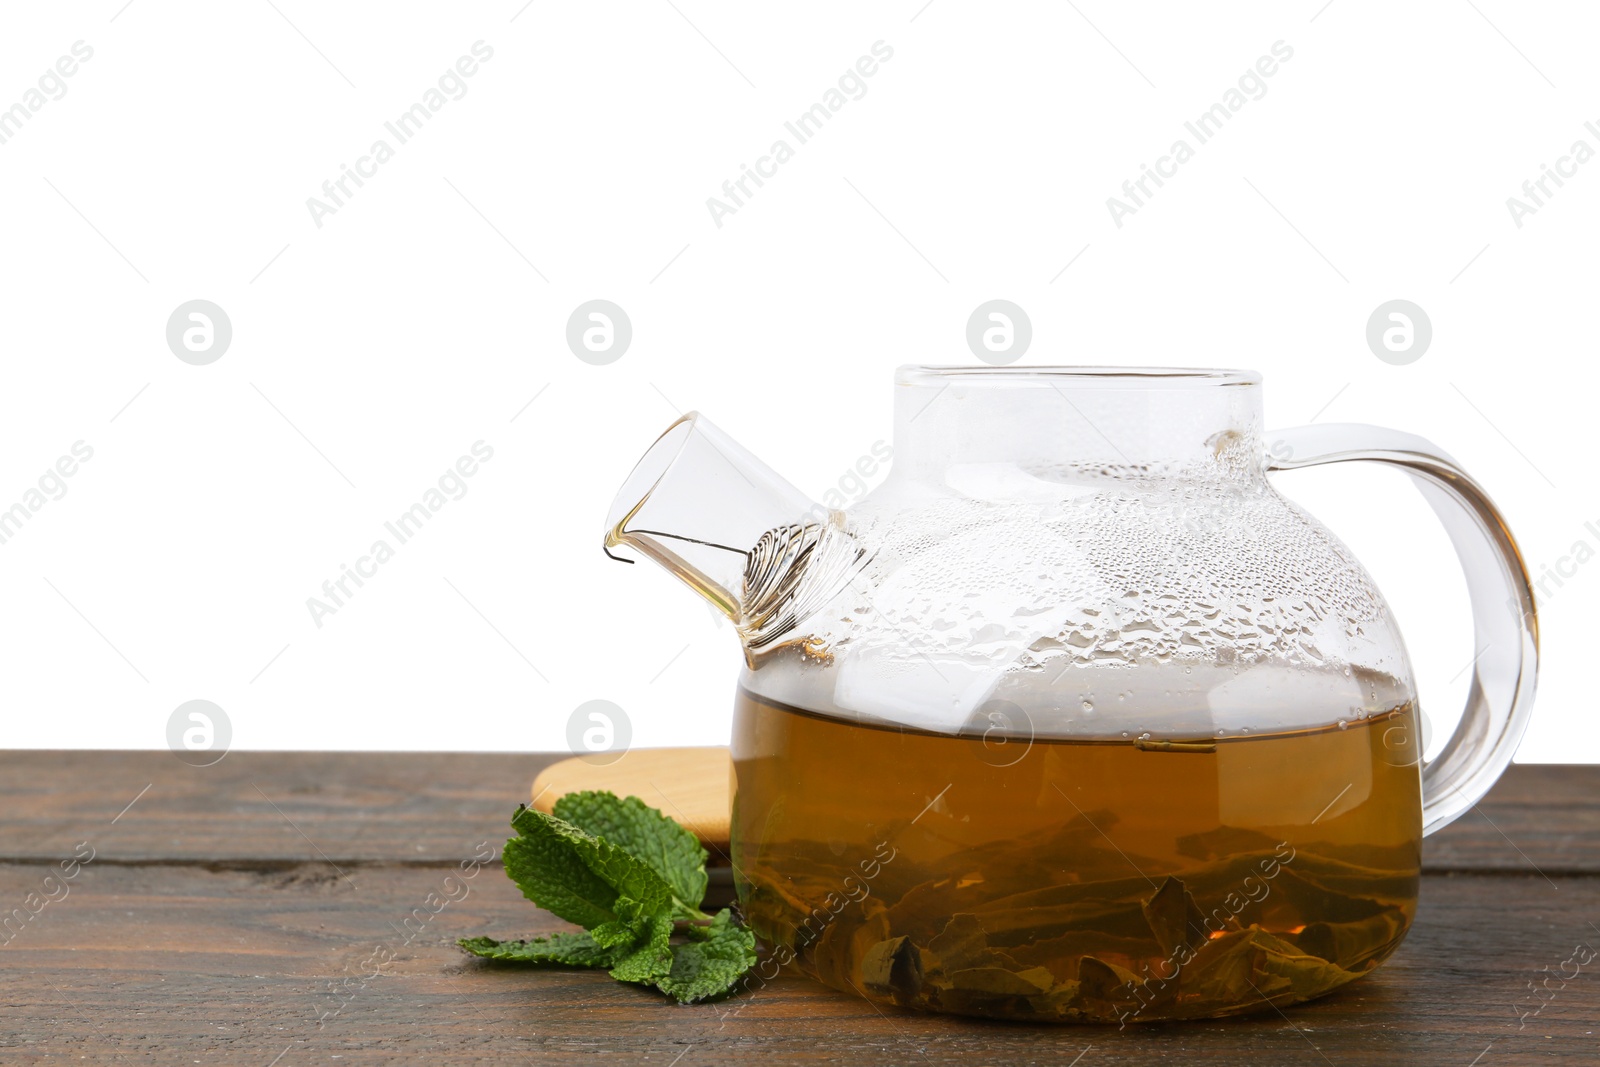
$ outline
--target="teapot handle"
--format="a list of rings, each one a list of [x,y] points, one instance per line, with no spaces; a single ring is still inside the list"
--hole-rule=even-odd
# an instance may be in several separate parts
[[[1267,470],[1288,470],[1346,461],[1375,461],[1396,467],[1410,475],[1445,527],[1458,554],[1467,581],[1478,655],[1474,658],[1472,684],[1460,723],[1438,757],[1422,768],[1424,835],[1441,829],[1476,805],[1510,763],[1531,716],[1538,662],[1538,626],[1535,601],[1523,559],[1506,522],[1483,490],[1444,452],[1423,438],[1386,428],[1356,424],[1329,424],[1298,427],[1271,433]]]

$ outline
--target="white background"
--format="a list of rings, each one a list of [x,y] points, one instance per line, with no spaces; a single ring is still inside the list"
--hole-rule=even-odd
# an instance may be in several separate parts
[[[1104,3],[740,5],[658,0],[611,4],[341,5],[102,0],[78,5],[9,5],[0,45],[0,108],[16,103],[80,39],[94,56],[0,148],[4,389],[0,394],[0,509],[17,502],[80,439],[94,455],[0,550],[4,745],[161,748],[173,708],[198,697],[224,707],[239,748],[564,749],[571,710],[598,697],[626,708],[637,745],[723,742],[738,656],[731,630],[659,570],[607,562],[598,542],[609,500],[639,453],[681,410],[697,407],[812,494],[832,489],[890,428],[890,373],[898,363],[972,363],[964,325],[978,303],[1000,296],[1028,310],[1035,338],[1023,362],[1249,366],[1265,373],[1269,424],[1345,421],[1393,425],[1431,438],[1471,470],[1504,509],[1536,575],[1600,533],[1592,441],[1597,377],[1592,319],[1600,160],[1586,165],[1519,229],[1505,202],[1600,120],[1596,13],[1578,5],[1310,3],[1140,7]],[[1431,515],[1401,477],[1358,468],[1277,475],[1281,487],[1329,523],[1370,567],[1400,617],[1434,723],[1455,718],[1473,653],[1460,577]],[[1585,563],[1541,604],[1546,662],[1523,761],[1600,760],[1590,678],[1600,567]],[[1281,39],[1294,58],[1136,214],[1115,226],[1105,203]],[[467,487],[319,629],[306,605],[480,439],[495,450]],[[305,204],[413,104],[480,39],[494,58],[319,229]],[[736,213],[715,226],[705,202],[758,157],[880,39],[894,57]],[[633,345],[609,366],[581,363],[564,343],[567,316],[591,298],[615,300],[633,320]],[[1433,320],[1432,347],[1407,367],[1381,363],[1363,337],[1372,309],[1395,297],[1416,301]],[[207,367],[179,362],[164,339],[169,314],[196,297],[226,309],[232,346]]]

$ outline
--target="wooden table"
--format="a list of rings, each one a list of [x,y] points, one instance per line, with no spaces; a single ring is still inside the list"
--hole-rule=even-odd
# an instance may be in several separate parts
[[[493,862],[468,882],[447,882],[460,864],[504,842],[507,818],[547,756],[233,753],[212,768],[189,768],[167,752],[13,752],[0,754],[0,914],[23,910],[0,935],[0,1063],[276,1064],[595,1062],[691,1067],[740,1062],[825,1064],[1253,1064],[1503,1065],[1600,1063],[1600,955],[1580,963],[1600,946],[1600,767],[1515,766],[1479,809],[1429,841],[1420,915],[1401,951],[1375,974],[1311,1005],[1229,1021],[1129,1028],[1028,1026],[888,1012],[797,978],[782,978],[738,1001],[682,1007],[594,972],[524,970],[481,963],[458,952],[455,937],[488,933],[510,938],[561,927],[525,901]],[[65,882],[59,864],[94,850]]]

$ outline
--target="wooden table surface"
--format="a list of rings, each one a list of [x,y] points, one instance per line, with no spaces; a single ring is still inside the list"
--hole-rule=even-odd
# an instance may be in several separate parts
[[[1515,766],[1478,809],[1428,841],[1419,917],[1399,954],[1373,974],[1316,1003],[1242,1019],[1142,1027],[1042,1027],[890,1012],[797,978],[780,978],[745,998],[683,1008],[597,972],[521,970],[466,958],[452,944],[459,935],[527,936],[563,925],[525,901],[494,862],[467,883],[446,883],[459,864],[504,843],[508,819],[545,755],[233,753],[211,768],[191,768],[165,752],[12,752],[0,754],[0,917],[13,916],[0,934],[0,1063],[304,1064],[597,1062],[689,1067],[726,1063],[883,1064],[1366,1064],[1405,1065],[1600,1064],[1600,767]],[[62,882],[61,862],[93,854]]]

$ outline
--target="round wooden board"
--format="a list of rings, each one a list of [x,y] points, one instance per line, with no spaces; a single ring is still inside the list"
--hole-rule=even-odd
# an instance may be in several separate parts
[[[710,851],[713,865],[729,848],[732,766],[728,748],[722,747],[631,749],[614,762],[599,766],[584,757],[574,757],[552,764],[539,773],[532,785],[532,808],[550,813],[556,801],[567,793],[588,790],[608,790],[620,796],[634,796],[669,816],[694,833]]]

